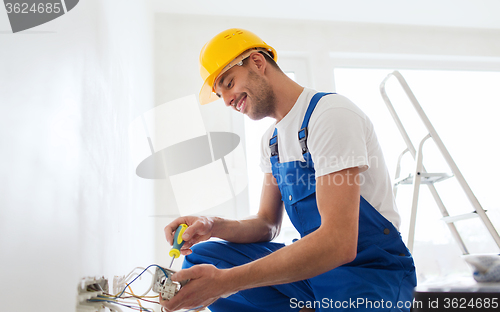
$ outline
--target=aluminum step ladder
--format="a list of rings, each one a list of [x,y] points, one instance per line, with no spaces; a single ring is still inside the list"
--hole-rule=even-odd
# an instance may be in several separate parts
[[[413,194],[408,239],[407,244],[411,253],[413,251],[416,217],[420,185],[423,184],[427,185],[453,237],[464,255],[469,253],[454,223],[458,221],[478,217],[480,218],[486,227],[496,244],[500,249],[500,237],[498,233],[475,196],[446,148],[405,80],[399,71],[394,71],[385,78],[380,85],[380,90],[382,97],[404,140],[407,147],[399,156],[395,175],[394,193],[396,197],[398,185],[409,184],[413,185]],[[386,83],[391,77],[395,77],[403,89],[426,128],[428,133],[420,142],[417,150],[416,150],[407,133],[385,90]],[[471,213],[454,216],[450,216],[437,191],[434,184],[452,177],[455,177],[474,209]],[[452,174],[446,173],[428,173],[423,165],[423,154],[422,150],[424,143],[430,138],[432,138],[447,163],[452,170]],[[400,178],[401,165],[401,160],[408,151],[415,161],[415,173],[406,177]]]

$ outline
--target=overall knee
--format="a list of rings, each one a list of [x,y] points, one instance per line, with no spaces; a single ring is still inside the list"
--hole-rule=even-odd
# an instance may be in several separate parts
[[[221,248],[220,244],[217,242],[208,241],[199,243],[191,247],[192,253],[186,256],[183,263],[183,269],[188,268],[194,265],[203,264],[212,264],[216,266],[221,261],[222,255],[225,253],[220,250]]]

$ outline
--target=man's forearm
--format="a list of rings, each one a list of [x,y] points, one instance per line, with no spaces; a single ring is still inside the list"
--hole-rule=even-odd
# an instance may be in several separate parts
[[[258,216],[253,216],[243,220],[230,220],[217,217],[213,218],[214,225],[213,226],[212,236],[232,242],[237,243],[251,243],[269,241],[279,234],[280,225],[268,222],[257,215]]]

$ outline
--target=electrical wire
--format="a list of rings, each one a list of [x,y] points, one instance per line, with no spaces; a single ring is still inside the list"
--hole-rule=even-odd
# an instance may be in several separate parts
[[[123,296],[120,298],[125,299],[136,298],[147,301],[147,300],[143,298],[151,299],[158,298],[159,298],[159,295],[151,296],[142,296],[134,295],[128,292],[126,292],[124,293],[130,296],[125,297]],[[115,296],[107,294],[105,294],[113,297]]]
[[[133,295],[127,292],[125,293],[131,295],[129,296],[123,296],[119,298],[122,299],[138,299],[149,303],[158,304],[158,305],[161,304],[157,301],[154,301],[146,299],[145,298],[153,299],[155,298],[159,298],[159,295],[153,296],[141,296]],[[111,300],[117,300],[114,295],[109,295],[111,294],[104,293],[104,294],[100,296],[108,299]]]
[[[110,311],[123,312],[123,310],[115,305],[113,305],[109,303],[103,302],[102,305],[110,309]]]
[[[117,295],[106,294],[100,295],[96,298],[88,299],[89,302],[100,302],[104,305],[111,309],[110,305],[118,305],[122,306],[139,311],[155,312],[150,309],[146,308],[142,306],[139,300],[141,300],[152,303],[159,304],[159,302],[154,302],[143,298],[156,298],[160,295],[154,296],[145,296],[149,293],[153,286],[155,281],[154,278],[154,274],[148,271],[149,268],[154,267],[158,267],[164,274],[167,279],[168,275],[166,272],[160,265],[152,264],[145,268],[139,267],[134,268],[125,278],[121,279],[117,283],[122,283],[133,277],[135,275],[137,275],[132,281],[128,282],[121,292]],[[134,294],[130,286],[133,282],[137,280],[145,271],[153,275],[152,283],[147,292],[140,296]],[[136,306],[117,301],[119,299],[130,299],[135,298],[139,304],[139,306]],[[183,312],[196,311],[204,307],[200,306],[185,311]],[[136,274],[134,271],[137,269],[143,269],[142,273]],[[118,312],[124,312],[117,307],[112,307]],[[127,293],[125,289],[130,288],[131,293]],[[127,297],[122,297],[125,293],[131,295]],[[161,310],[164,311],[162,306]]]
[[[138,278],[151,267],[155,266],[159,268],[164,274],[167,279],[168,277],[168,275],[162,267],[158,265],[154,264],[153,264],[151,265],[150,265],[146,268],[139,274],[129,283],[125,286],[123,290],[119,295],[115,296],[115,298],[120,298],[123,294],[129,285],[133,283]],[[149,290],[148,291],[149,293]]]
[[[142,310],[142,305],[140,300],[144,300],[143,299],[136,295],[134,293],[131,287],[130,288],[130,284],[128,287],[133,297],[135,297],[137,300],[138,305],[141,307]],[[148,291],[149,293],[149,290]]]
[[[141,270],[145,270],[145,268],[141,267],[137,267],[133,269],[128,275],[123,278],[122,278],[120,282],[124,282],[128,281],[128,279],[132,277],[133,274],[136,274],[137,276],[137,273],[135,273],[135,270],[139,269]]]
[[[139,300],[140,300],[151,303],[156,304],[158,304],[159,306],[160,303],[156,301],[146,300],[148,299],[139,298]]]
[[[203,306],[199,306],[188,310],[185,310],[182,312],[198,311],[200,311],[204,309],[204,307]],[[161,312],[166,312],[163,307],[162,305],[161,310]]]
[[[160,295],[149,296],[145,296],[133,295],[132,293],[126,292],[124,293],[130,296],[123,296],[119,298],[123,299],[138,298],[142,299],[145,298],[152,299],[160,297],[158,296]],[[114,295],[107,293],[103,293],[103,297],[104,296],[111,298],[116,298],[116,295]]]
[[[134,276],[139,276],[140,274],[135,273],[135,270],[140,269],[144,271],[142,272],[141,273],[141,274],[145,272],[145,271],[151,274],[152,276],[152,278],[151,283],[149,287],[141,296],[145,296],[150,292],[154,285],[155,280],[154,279],[154,273],[153,273],[142,267],[136,267],[128,274],[123,278],[116,282],[119,284],[126,283]]]
[[[146,292],[143,293],[142,296],[146,296],[152,289],[154,285],[155,281],[155,275],[148,271],[146,271],[152,274],[151,284],[150,285]],[[162,268],[162,270],[166,276],[166,274],[165,271]]]
[[[139,298],[147,298],[152,299],[160,297],[158,296],[160,295],[150,296],[139,296],[135,295],[135,296],[127,292],[124,292],[127,294],[134,297]]]
[[[104,304],[105,303],[109,303],[126,307],[134,310],[141,311],[153,312],[155,311],[141,306],[137,307],[139,306],[130,305],[132,304],[125,302],[126,303],[120,302],[119,302],[116,300],[111,300],[107,298],[101,298],[101,296],[99,296],[96,298],[88,299],[88,302],[100,302]]]

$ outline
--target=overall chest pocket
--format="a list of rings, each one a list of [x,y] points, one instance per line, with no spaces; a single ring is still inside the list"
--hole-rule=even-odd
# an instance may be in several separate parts
[[[277,181],[286,210],[292,223],[302,236],[304,236],[312,232],[320,226],[321,220],[317,207],[316,196],[316,182],[314,169],[310,162],[293,161],[295,162],[280,163],[276,162],[273,165],[273,174]]]
[[[318,210],[317,206],[316,197],[316,193],[314,192],[304,198],[290,205],[290,209],[287,209],[290,219],[296,220],[292,222],[299,232],[302,237],[307,235],[315,231],[321,224],[321,217]]]
[[[293,162],[281,163],[275,163],[273,167],[273,174],[281,191],[282,199],[285,204],[294,204],[316,192],[316,185],[315,172],[313,168],[307,166],[307,163],[298,161]]]

